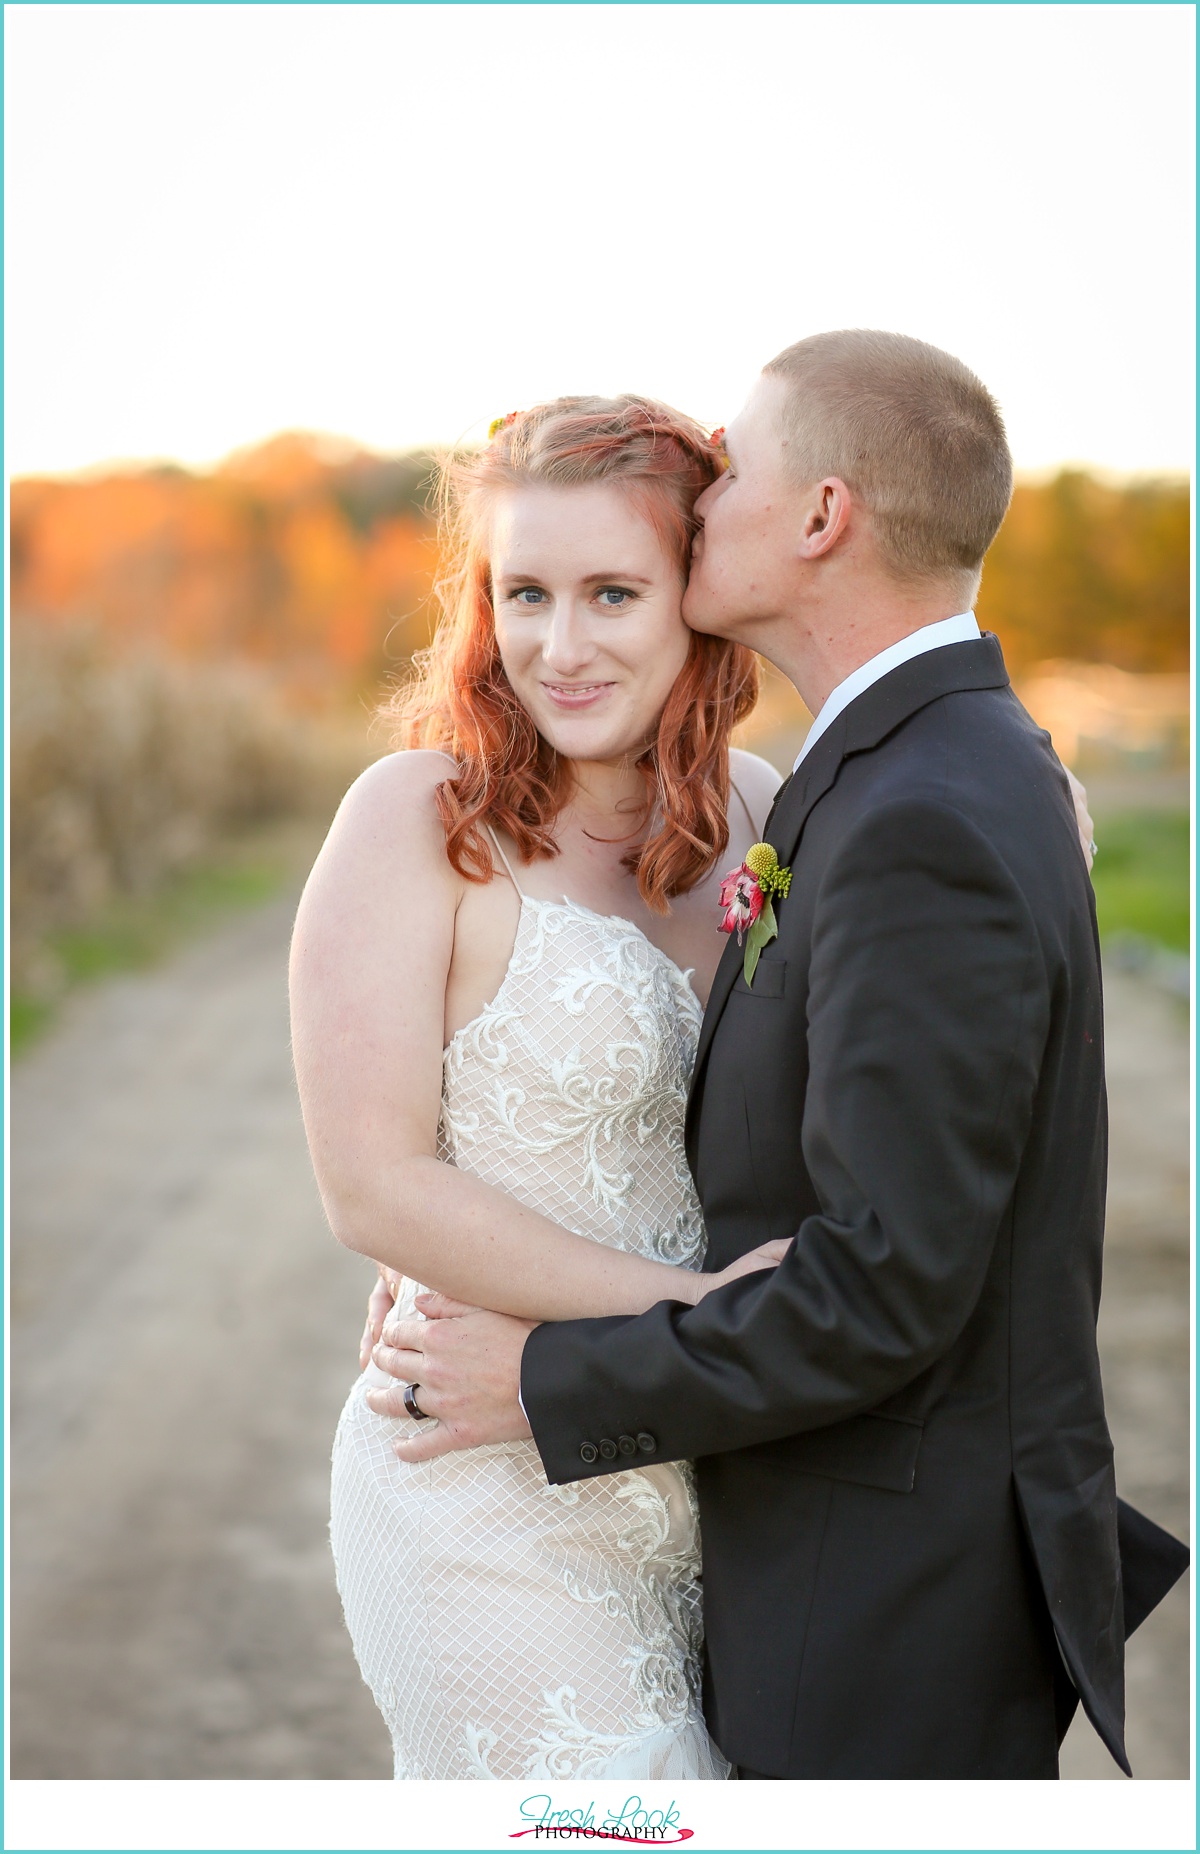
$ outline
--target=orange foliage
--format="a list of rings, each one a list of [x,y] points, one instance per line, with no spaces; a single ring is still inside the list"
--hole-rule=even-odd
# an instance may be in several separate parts
[[[977,609],[980,622],[999,634],[1010,667],[1019,671],[1047,658],[1106,663],[1134,672],[1180,672],[1189,664],[1190,519],[1188,483],[1177,479],[1106,483],[1079,471],[1064,471],[1048,482],[1018,482],[1009,512],[986,561]]]
[[[235,457],[210,475],[167,468],[72,480],[27,479],[11,486],[12,598],[15,612],[45,622],[87,620],[118,645],[158,647],[194,659],[246,659],[273,667],[298,694],[321,695],[371,691],[428,636],[428,603],[437,560],[433,530],[423,508],[427,460],[379,458],[322,440],[290,435]]]
[[[382,457],[327,438],[286,434],[234,456],[208,475],[165,467],[86,478],[16,480],[11,490],[13,612],[43,622],[88,620],[113,644],[143,650],[148,643],[196,660],[243,659],[273,668],[296,695],[316,701],[350,693],[371,697],[429,636],[437,542],[425,507],[430,461],[422,456]],[[1188,662],[1189,520],[1187,484],[1176,482],[1108,484],[1074,471],[1049,481],[1018,484],[1011,511],[987,559],[978,610],[981,622],[998,632],[1014,671],[1048,658],[1110,662],[1130,671],[1179,671]]]

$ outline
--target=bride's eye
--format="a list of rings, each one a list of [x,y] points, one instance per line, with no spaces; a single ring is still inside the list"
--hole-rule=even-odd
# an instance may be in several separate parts
[[[621,610],[634,599],[635,595],[627,589],[612,586],[600,588],[597,593],[598,602],[606,609],[615,610]]]
[[[515,589],[508,596],[511,602],[523,604],[529,606],[535,606],[544,601],[546,596],[540,588],[530,586]]]

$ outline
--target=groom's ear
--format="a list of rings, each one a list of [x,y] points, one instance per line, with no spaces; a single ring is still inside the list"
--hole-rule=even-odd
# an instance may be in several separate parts
[[[847,530],[853,506],[851,492],[839,477],[825,477],[804,492],[801,501],[801,525],[798,551],[802,559],[815,560],[829,554]]]

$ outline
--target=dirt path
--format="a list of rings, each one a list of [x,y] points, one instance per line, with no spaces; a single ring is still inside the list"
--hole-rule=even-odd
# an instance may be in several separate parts
[[[290,1074],[283,965],[294,897],[234,923],[158,972],[115,983],[87,997],[15,1072],[13,1111],[13,1775],[27,1778],[365,1778],[391,1775],[386,1735],[351,1656],[333,1586],[326,1531],[328,1445],[354,1366],[370,1270],[329,1237],[312,1182]]]
[[[13,1416],[12,1775],[22,1778],[370,1778],[390,1775],[386,1737],[350,1655],[332,1582],[325,1527],[328,1447],[350,1377],[370,1271],[331,1241],[311,1182],[287,1055],[284,961],[293,897],[235,922],[156,973],[117,982],[75,1000],[56,1031],[13,1072]],[[1123,1489],[1152,1515],[1182,1532],[1187,1514],[1187,1043],[1179,1008],[1126,977],[1109,987],[1114,1147],[1113,1225],[1104,1320],[1105,1365]],[[1187,1774],[1187,1602],[1180,1591],[1135,1640],[1130,1658],[1130,1745],[1140,1776]],[[1090,1731],[1071,1737],[1065,1775],[1116,1775]]]
[[[1178,1001],[1125,974],[1110,971],[1106,976],[1106,1054],[1110,1101],[1110,1178],[1100,1339],[1107,1408],[1115,1445],[1118,1489],[1125,1498],[1186,1540],[1190,1516],[1189,1249],[1189,1058],[1186,1010]],[[1127,1745],[1133,1770],[1141,1779],[1188,1777],[1191,1740],[1188,1637],[1190,1577],[1184,1579],[1130,1641],[1127,1659]],[[1117,1778],[1121,1775],[1086,1722],[1076,1721],[1063,1748],[1063,1777]]]

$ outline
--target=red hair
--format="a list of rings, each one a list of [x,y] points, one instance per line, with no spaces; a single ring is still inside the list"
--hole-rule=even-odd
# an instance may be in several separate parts
[[[495,869],[483,825],[498,826],[513,839],[523,862],[559,853],[553,827],[570,794],[569,764],[541,737],[507,680],[496,641],[486,534],[490,490],[533,482],[562,486],[614,481],[625,488],[686,576],[696,522],[693,503],[721,471],[720,456],[699,424],[650,399],[627,395],[616,398],[563,398],[511,417],[478,455],[443,464],[440,501],[444,570],[436,588],[444,615],[431,646],[414,660],[414,677],[385,704],[400,746],[444,749],[460,769],[436,789],[450,864],[469,881],[489,882]],[[661,714],[655,739],[637,761],[646,783],[646,811],[653,821],[646,841],[624,859],[649,907],[664,913],[671,898],[690,889],[710,870],[728,843],[729,741],[734,726],[752,710],[758,693],[758,662],[751,650],[718,638],[693,633],[686,662]]]

